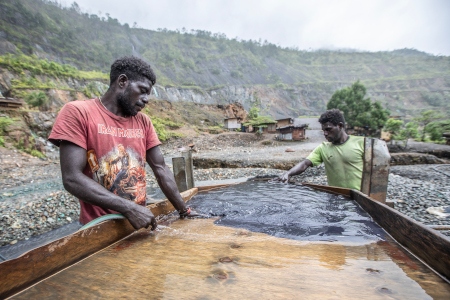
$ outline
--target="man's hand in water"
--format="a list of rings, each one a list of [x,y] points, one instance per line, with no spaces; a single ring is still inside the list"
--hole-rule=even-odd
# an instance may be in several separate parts
[[[307,159],[306,159],[299,163],[288,171],[286,172],[275,180],[274,181],[280,182],[280,181],[284,183],[289,183],[289,180],[291,176],[302,174],[304,171],[313,165],[311,161]]]
[[[139,205],[132,205],[129,209],[122,213],[128,219],[131,224],[136,230],[142,228],[146,228],[151,227],[151,231],[152,230],[156,229],[157,225],[156,219],[155,218],[151,211],[147,208],[143,206]]]
[[[209,218],[209,216],[202,214],[198,213],[194,211],[189,207],[185,209],[187,210],[179,212],[181,220],[182,219],[187,218],[191,219],[198,218]]]
[[[280,176],[275,178],[270,181],[272,182],[277,182],[288,183],[290,178],[289,172],[286,172]]]

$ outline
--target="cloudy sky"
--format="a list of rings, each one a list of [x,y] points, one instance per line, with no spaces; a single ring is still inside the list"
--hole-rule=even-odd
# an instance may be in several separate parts
[[[83,12],[104,16],[108,13],[122,24],[127,23],[131,26],[136,22],[138,27],[148,29],[166,28],[172,30],[184,28],[188,30],[197,29],[226,34],[229,38],[249,39],[267,41],[285,47],[297,47],[302,50],[346,48],[370,51],[380,51],[407,48],[412,48],[436,55],[450,56],[450,0],[266,0],[106,0],[75,0]],[[60,0],[63,5],[68,6],[74,1]]]

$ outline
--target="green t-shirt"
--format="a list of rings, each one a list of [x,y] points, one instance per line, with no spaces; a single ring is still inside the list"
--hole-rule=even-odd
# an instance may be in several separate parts
[[[334,145],[329,142],[323,142],[306,158],[312,162],[313,166],[317,166],[324,162],[328,183],[331,186],[360,190],[363,169],[364,149],[364,137],[354,136],[349,136],[349,138],[344,144],[338,145]]]

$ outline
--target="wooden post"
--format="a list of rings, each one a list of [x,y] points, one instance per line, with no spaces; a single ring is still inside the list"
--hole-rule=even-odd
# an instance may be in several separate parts
[[[371,194],[370,193],[370,185],[372,170],[372,153],[373,155],[372,146],[372,139],[370,138],[365,138],[364,141],[365,144],[364,149],[363,168],[363,172],[361,186],[361,192],[367,195]]]
[[[173,165],[173,170],[176,183],[179,190],[181,192],[185,191],[194,187],[193,164],[192,155],[192,151],[186,151],[182,153],[182,157],[177,157],[172,159]]]
[[[184,159],[185,163],[186,176],[187,188],[188,189],[194,188],[194,182],[193,169],[193,165],[192,152],[190,151],[181,152]]]
[[[365,138],[364,166],[363,171],[363,176],[361,186],[361,192],[378,201],[384,203],[386,202],[387,189],[388,183],[389,169],[390,155],[388,151],[386,143],[382,140],[379,139]]]
[[[174,157],[173,159],[172,157],[173,169],[174,176],[179,192],[181,192],[185,191],[189,188],[187,188],[186,169],[185,158],[183,157]]]

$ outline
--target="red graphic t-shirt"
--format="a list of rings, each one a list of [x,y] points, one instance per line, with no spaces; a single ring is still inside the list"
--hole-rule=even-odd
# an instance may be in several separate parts
[[[161,144],[149,117],[141,113],[133,117],[126,118],[117,116],[105,109],[98,99],[69,102],[62,108],[58,115],[48,140],[59,147],[61,140],[69,141],[87,150],[87,164],[82,173],[99,183],[113,193],[142,205],[146,204],[146,185],[145,174],[146,150]],[[81,207],[80,222],[84,224],[100,216],[117,212],[90,204],[79,198]]]

